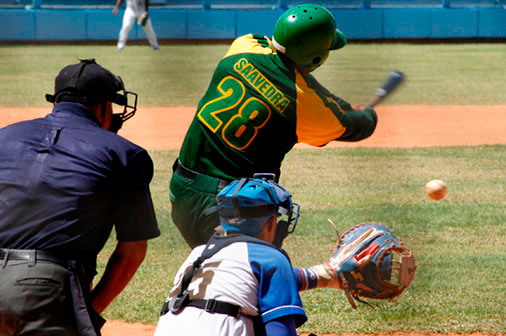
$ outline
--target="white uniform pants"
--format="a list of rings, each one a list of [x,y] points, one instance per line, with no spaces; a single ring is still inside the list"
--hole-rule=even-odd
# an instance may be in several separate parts
[[[127,7],[124,13],[122,24],[122,27],[119,34],[119,38],[117,46],[118,50],[122,50],[125,46],[130,32],[137,19],[143,12],[136,13],[132,8]],[[159,46],[157,40],[155,33],[152,26],[151,18],[149,16],[146,23],[143,27],[145,33],[151,45],[154,49],[158,49]]]

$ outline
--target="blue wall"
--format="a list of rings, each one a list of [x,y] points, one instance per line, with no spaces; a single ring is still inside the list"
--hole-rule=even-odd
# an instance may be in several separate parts
[[[425,8],[383,8],[381,9],[338,9],[332,10],[340,29],[351,39],[409,39],[476,38],[506,38],[506,8],[471,8],[467,9]],[[46,9],[0,9],[0,41],[87,40],[116,40],[121,26],[122,11],[116,16],[112,15],[111,9],[66,9],[62,10]],[[153,8],[150,13],[158,39],[231,39],[247,33],[259,33],[271,36],[276,19],[282,14],[282,9],[234,10],[204,10]],[[141,27],[135,25],[130,34],[130,39],[144,39],[145,35]]]

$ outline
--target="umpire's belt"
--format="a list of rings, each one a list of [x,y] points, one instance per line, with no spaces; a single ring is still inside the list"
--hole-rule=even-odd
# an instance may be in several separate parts
[[[36,261],[43,261],[53,263],[61,266],[66,268],[68,267],[68,263],[67,259],[58,256],[52,253],[40,250],[28,249],[8,249],[0,248],[0,260],[6,260],[4,261],[13,260],[24,260],[35,264]]]
[[[179,159],[176,159],[173,165],[173,172],[177,173],[177,174],[186,179],[192,181],[194,181],[197,176],[200,175],[206,176],[206,177],[211,179],[218,180],[218,186],[217,184],[218,189],[222,189],[226,187],[231,181],[220,179],[196,172],[183,166],[179,161]]]

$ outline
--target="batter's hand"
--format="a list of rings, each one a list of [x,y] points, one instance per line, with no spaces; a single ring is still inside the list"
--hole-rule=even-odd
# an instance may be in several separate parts
[[[367,105],[363,104],[360,104],[354,107],[353,108],[354,111],[358,111],[362,112],[363,110],[367,108]]]
[[[113,15],[116,16],[118,12],[118,8],[116,7],[114,7],[112,11]]]

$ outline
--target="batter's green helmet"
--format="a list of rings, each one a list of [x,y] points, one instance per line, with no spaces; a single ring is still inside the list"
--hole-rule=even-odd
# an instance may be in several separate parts
[[[340,49],[346,45],[347,40],[344,34],[336,28],[336,23],[333,15],[325,8],[321,6],[312,4],[304,4],[290,8],[281,15],[276,24],[273,37],[273,43],[276,49],[284,54],[292,61],[301,67],[310,71],[315,69],[326,61],[330,50]]]

